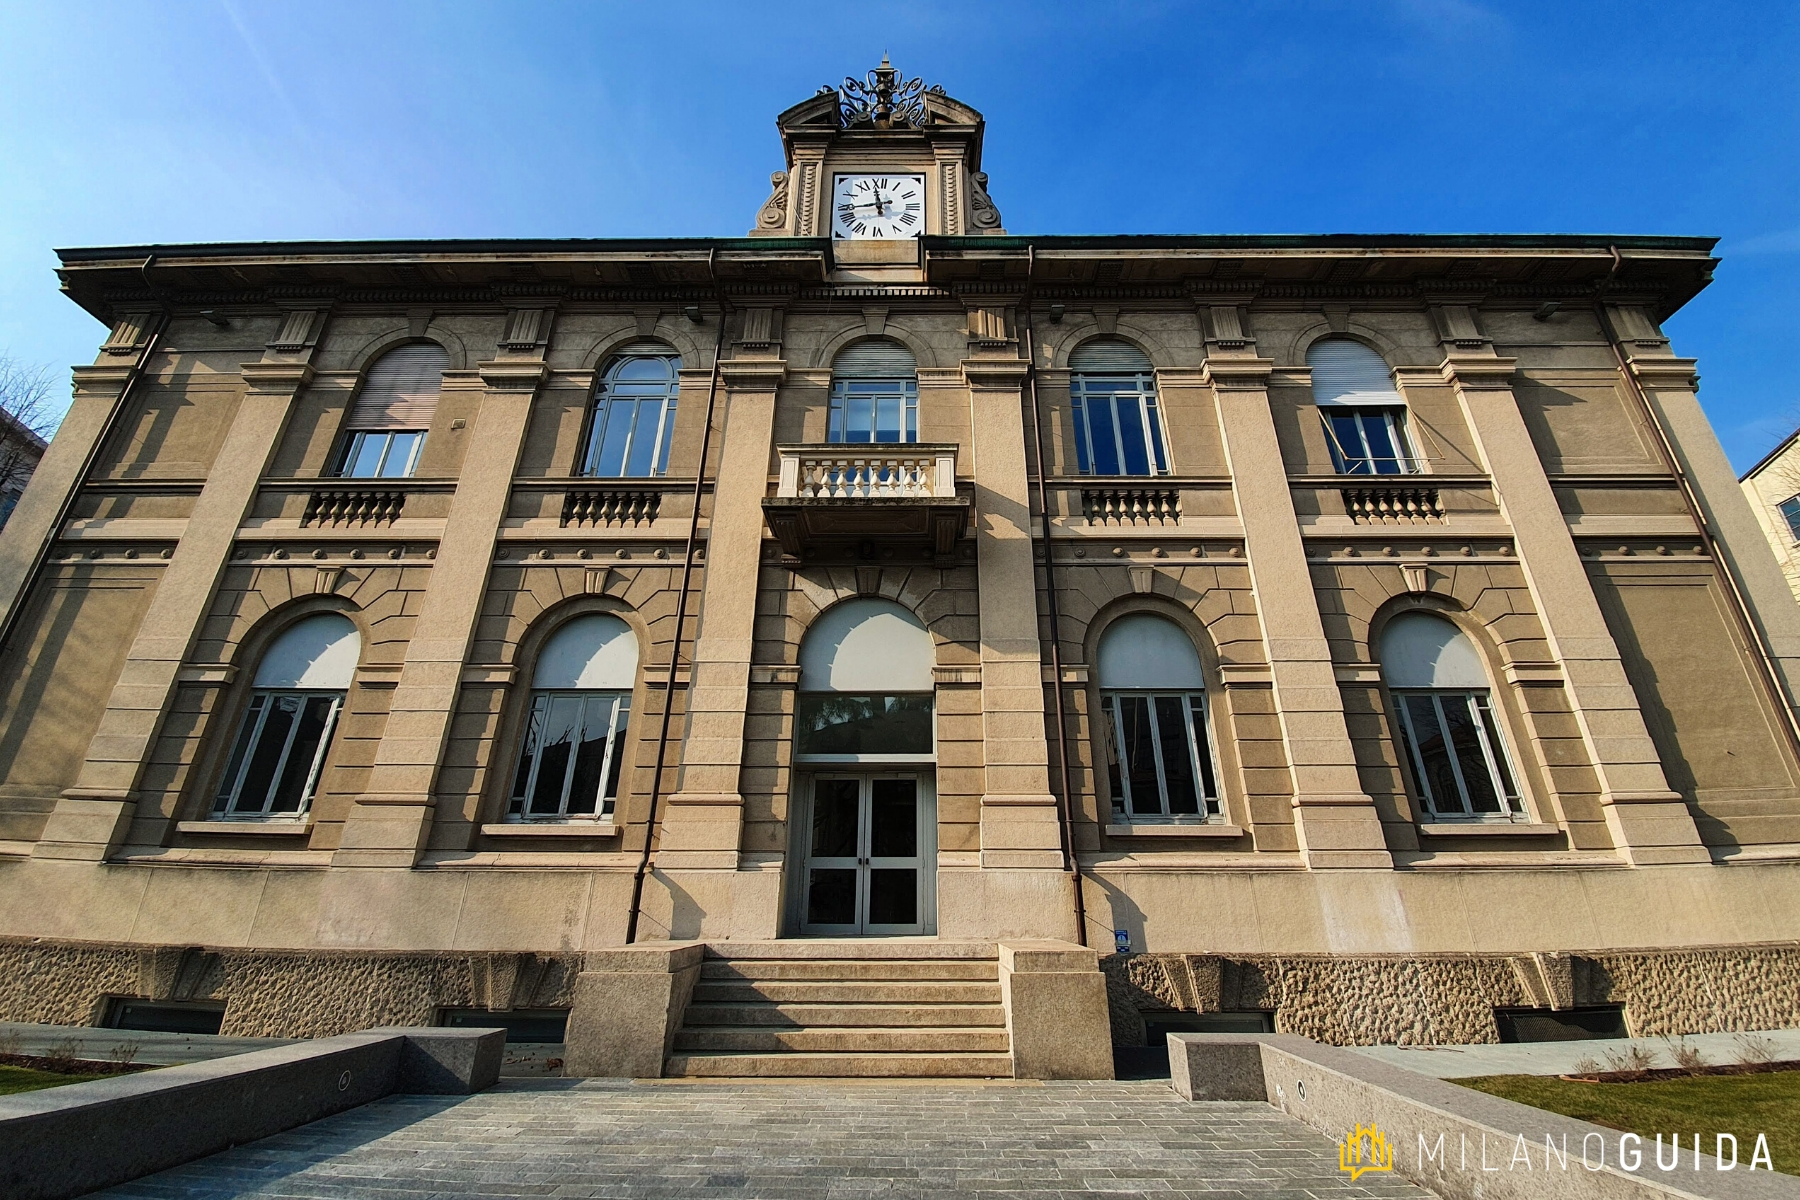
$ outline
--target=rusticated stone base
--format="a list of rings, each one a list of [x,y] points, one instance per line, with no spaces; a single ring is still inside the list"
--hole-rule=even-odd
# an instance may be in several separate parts
[[[1145,1045],[1145,1017],[1171,1013],[1272,1011],[1277,1030],[1337,1045],[1498,1043],[1494,1008],[1623,1004],[1629,1030],[1637,1037],[1800,1026],[1800,943],[1774,943],[1675,950],[1612,951],[1581,954],[1359,956],[1216,956],[1161,954],[1115,955],[1100,960],[1107,979],[1113,1040],[1121,1046]]]
[[[493,1010],[569,1007],[580,955],[444,952],[403,953],[221,949],[0,938],[0,1020],[79,1025],[99,1023],[110,997],[223,1001],[226,1006],[221,1033],[232,1036],[319,1037],[378,1026],[434,1024],[440,1007],[472,1007]]]

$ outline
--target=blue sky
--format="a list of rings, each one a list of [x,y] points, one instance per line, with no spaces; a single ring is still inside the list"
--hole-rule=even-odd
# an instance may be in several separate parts
[[[1012,233],[1205,232],[1606,232],[1721,236],[1724,261],[1714,285],[1668,325],[1678,353],[1700,358],[1703,402],[1740,470],[1800,421],[1800,388],[1790,367],[1800,294],[1800,5],[1771,3],[1479,3],[1474,0],[1038,4],[903,2],[805,4],[288,2],[163,0],[153,3],[0,0],[0,351],[57,367],[91,360],[103,331],[55,290],[53,246],[158,242],[389,237],[738,235],[749,229],[780,156],[772,116],[827,83],[872,67],[882,54],[985,112],[991,190]]]

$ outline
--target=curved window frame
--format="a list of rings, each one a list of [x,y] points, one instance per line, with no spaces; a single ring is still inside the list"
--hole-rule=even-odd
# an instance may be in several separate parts
[[[518,749],[511,781],[505,794],[504,822],[519,824],[611,824],[615,819],[629,740],[633,692],[641,667],[641,642],[635,629],[614,611],[581,612],[557,624],[539,647],[533,665],[533,684],[517,743]],[[597,617],[619,622],[633,647],[629,686],[619,686],[620,680],[604,686],[538,686],[557,638],[580,622]],[[591,798],[577,792],[585,777],[594,781]],[[583,751],[596,742],[600,743],[598,763]],[[568,735],[545,745],[546,733],[553,730]],[[544,768],[554,761],[556,774],[546,781]],[[549,752],[568,747],[560,757]]]
[[[919,616],[895,601],[874,597],[857,597],[826,609],[807,629],[797,653],[802,675],[795,699],[794,756],[795,764],[934,763],[938,752],[935,692],[931,673],[936,661],[936,644]],[[883,617],[897,618],[916,633],[893,630],[869,640],[869,629]],[[819,750],[820,745],[841,747],[853,744],[872,748]],[[860,633],[862,643],[852,650],[845,645]]]
[[[268,641],[258,656],[258,672],[208,812],[210,820],[257,822],[280,821],[304,822],[316,795],[354,672],[353,661],[339,686],[306,686],[304,677],[289,684],[262,681],[282,643],[308,623],[334,616],[348,626],[360,658],[362,632],[343,613],[314,613],[294,620]],[[331,646],[342,645],[342,635]]]
[[[1191,636],[1178,622],[1159,612],[1137,611],[1122,614],[1106,625],[1095,648],[1095,684],[1103,718],[1098,724],[1114,824],[1216,824],[1224,822],[1223,775],[1203,662]],[[1166,636],[1178,638],[1190,662],[1177,662],[1174,652],[1164,656],[1169,673],[1160,679],[1121,678],[1116,659],[1109,664],[1108,640],[1126,632],[1125,622],[1153,621],[1166,628]]]
[[[671,347],[659,353],[646,346],[628,347],[611,357],[595,388],[578,474],[594,478],[653,478],[666,476],[679,404],[681,357]],[[629,364],[644,361],[662,361],[668,373],[665,380],[633,380],[620,377]]]
[[[1449,823],[1529,823],[1531,815],[1503,728],[1504,720],[1486,666],[1469,632],[1437,610],[1419,609],[1399,612],[1388,618],[1377,646],[1383,681],[1392,702],[1393,728],[1422,820]],[[1450,627],[1472,660],[1464,669],[1483,677],[1436,686],[1395,685],[1391,682],[1395,671],[1385,644],[1395,623],[1416,615]]]
[[[1314,371],[1313,400],[1319,414],[1335,474],[1374,477],[1425,474],[1426,464],[1413,447],[1409,431],[1408,405],[1392,382],[1392,369],[1383,355],[1354,337],[1328,336],[1316,340],[1307,350],[1308,365]],[[1368,368],[1378,363],[1382,369],[1378,385],[1320,396],[1321,367],[1313,357],[1322,347],[1333,345],[1352,346],[1369,356]],[[1363,379],[1363,383],[1374,384],[1374,379]]]
[[[358,393],[345,416],[341,445],[331,470],[334,477],[346,479],[396,479],[413,477],[442,391],[443,373],[450,367],[449,351],[438,342],[420,339],[388,349],[368,365]],[[410,358],[428,357],[433,361],[424,369],[402,361]],[[436,381],[427,394],[421,389],[434,373]]]

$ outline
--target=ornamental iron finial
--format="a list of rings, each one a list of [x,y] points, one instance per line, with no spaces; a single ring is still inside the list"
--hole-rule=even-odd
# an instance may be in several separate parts
[[[937,84],[928,88],[919,77],[902,82],[902,74],[892,66],[885,52],[880,65],[860,80],[848,76],[837,90],[844,126],[883,129],[924,127],[927,119],[925,101],[926,95],[945,95],[944,89]]]

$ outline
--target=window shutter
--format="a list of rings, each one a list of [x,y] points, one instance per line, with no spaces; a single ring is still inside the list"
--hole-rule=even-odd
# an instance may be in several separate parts
[[[884,338],[873,338],[857,342],[841,351],[833,363],[833,375],[839,378],[910,378],[916,376],[916,360],[910,351],[899,342]]]
[[[1104,338],[1091,340],[1077,347],[1070,357],[1069,367],[1072,372],[1080,374],[1153,374],[1153,364],[1136,346],[1122,339]]]
[[[1329,338],[1314,343],[1306,357],[1312,372],[1312,383],[1315,405],[1357,404],[1396,406],[1405,403],[1394,387],[1388,364],[1374,351],[1358,342],[1343,338]]]
[[[449,364],[448,353],[436,343],[415,343],[399,347],[383,356],[369,371],[345,426],[351,430],[425,430],[429,428],[441,388],[442,376]]]

